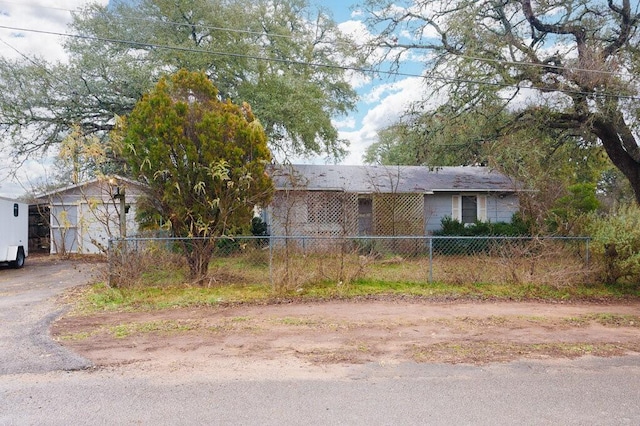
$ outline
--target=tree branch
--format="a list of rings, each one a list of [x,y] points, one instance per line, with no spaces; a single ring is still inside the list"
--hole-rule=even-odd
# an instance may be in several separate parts
[[[531,4],[531,0],[521,0],[524,15],[528,22],[537,30],[544,33],[548,33],[568,35],[573,35],[575,38],[579,46],[584,45],[586,37],[586,32],[584,28],[578,25],[560,24],[546,24],[536,17]]]
[[[612,55],[629,41],[632,34],[632,31],[640,19],[640,15],[637,14],[632,16],[630,4],[630,0],[622,0],[622,7],[619,7],[614,4],[612,0],[608,0],[608,6],[612,11],[620,16],[620,30],[617,38],[604,49],[604,57],[606,58]]]

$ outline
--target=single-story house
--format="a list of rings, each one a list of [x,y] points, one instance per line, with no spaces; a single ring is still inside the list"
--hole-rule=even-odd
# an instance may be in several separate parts
[[[92,254],[105,253],[110,238],[136,234],[138,227],[135,218],[135,208],[137,199],[142,193],[143,185],[130,179],[117,176],[97,178],[87,182],[69,186],[46,193],[37,198],[37,202],[32,208],[36,207],[44,221],[49,227],[49,250],[51,254]]]
[[[354,236],[417,236],[428,235],[441,228],[441,219],[447,216],[468,224],[478,221],[509,222],[519,210],[519,185],[508,177],[487,167],[445,167],[433,168],[414,166],[283,165],[277,165],[268,169],[276,190],[272,203],[262,212],[271,236],[304,236],[317,237]],[[110,238],[136,235],[138,231],[135,213],[137,199],[145,193],[143,184],[123,177],[116,176],[107,178],[100,178],[52,191],[39,197],[36,204],[31,206],[49,227],[49,253],[54,254],[80,253],[85,254],[105,253]]]
[[[473,166],[432,168],[416,166],[285,165],[275,167],[270,171],[276,190],[273,201],[264,214],[272,236],[358,236],[367,235],[390,236],[428,235],[441,228],[441,219],[447,216],[466,224],[478,221],[510,222],[514,214],[519,211],[518,184],[508,177],[490,168]]]

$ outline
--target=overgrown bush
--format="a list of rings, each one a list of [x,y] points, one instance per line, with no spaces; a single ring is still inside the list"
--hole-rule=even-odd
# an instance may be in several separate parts
[[[598,256],[603,265],[603,274],[601,279],[610,284],[621,282],[630,283],[640,286],[640,209],[636,204],[619,207],[617,211],[605,216],[591,214],[588,229],[592,239],[592,253]]]
[[[171,284],[184,281],[187,274],[186,264],[184,256],[175,249],[175,242],[159,240],[147,243],[144,248],[133,246],[128,246],[127,242],[122,242],[118,245],[112,247],[109,260],[108,281],[109,286],[117,288],[128,288],[143,285],[160,285]]]
[[[434,236],[447,236],[452,238],[442,238],[434,239],[434,251],[439,254],[454,255],[468,255],[480,253],[486,253],[495,249],[495,244],[501,244],[501,240],[490,237],[520,237],[529,235],[529,226],[527,222],[522,219],[520,215],[515,214],[511,223],[501,222],[494,223],[478,221],[472,224],[462,224],[457,220],[450,217],[446,216],[441,220],[441,230],[434,232]],[[455,238],[458,237],[479,237],[474,239],[466,238]]]
[[[477,221],[472,224],[462,224],[457,219],[453,219],[448,216],[443,217],[441,221],[441,230],[433,232],[435,236],[525,236],[529,236],[529,225],[517,212],[513,217],[511,223],[503,222],[498,222],[494,223]]]
[[[584,219],[599,208],[600,204],[596,196],[596,184],[590,183],[579,183],[568,187],[569,194],[557,200],[554,207],[550,210],[548,218],[546,222],[549,231],[555,234],[566,235],[574,235],[582,233]]]
[[[252,218],[250,230],[253,236],[262,237],[269,237],[268,227],[267,223],[261,218],[256,216]],[[254,241],[255,245],[259,247],[267,247],[269,243],[269,238],[259,238]]]
[[[238,240],[232,237],[219,237],[216,241],[214,255],[217,256],[229,256],[237,253],[241,251],[241,246]]]

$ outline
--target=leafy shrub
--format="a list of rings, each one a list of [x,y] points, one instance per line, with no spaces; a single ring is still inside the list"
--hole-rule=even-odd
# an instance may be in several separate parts
[[[462,224],[459,221],[448,216],[443,217],[441,221],[441,230],[434,232],[434,236],[465,236],[469,237],[482,236],[529,236],[529,224],[517,213],[513,215],[512,223],[502,222],[495,223],[478,221],[469,225]]]
[[[251,234],[254,236],[268,236],[268,226],[266,222],[262,220],[262,218],[256,216],[252,218],[251,225]]]
[[[453,235],[456,236],[463,236],[468,234],[469,229],[463,224],[456,219],[454,219],[448,216],[446,216],[441,219],[441,230],[434,232],[434,235],[441,236]]]
[[[555,203],[555,207],[551,209],[547,223],[548,228],[551,232],[566,235],[578,233],[582,230],[582,219],[588,214],[594,212],[599,208],[600,204],[596,196],[596,184],[592,183],[578,183],[568,187],[569,194],[558,199]]]
[[[640,285],[640,209],[636,204],[619,207],[618,211],[605,216],[591,215],[588,228],[592,238],[592,252],[599,257],[604,266],[603,275],[601,279],[608,283],[623,281]]]
[[[478,221],[473,224],[467,225],[461,223],[457,220],[450,217],[446,216],[441,220],[441,230],[434,232],[434,236],[449,236],[452,238],[442,238],[434,239],[434,252],[447,255],[468,255],[480,253],[486,253],[495,248],[497,244],[501,244],[501,240],[490,237],[516,237],[529,235],[529,225],[522,219],[520,215],[515,214],[511,223],[499,222],[495,223]],[[460,237],[479,237],[477,238],[458,238]]]
[[[268,237],[269,235],[268,230],[268,226],[266,222],[262,220],[262,218],[256,216],[252,218],[250,231],[253,236],[264,237]],[[269,238],[260,238],[255,240],[255,245],[258,247],[267,247],[269,243]]]
[[[235,254],[241,252],[242,248],[242,240],[237,238],[224,236],[226,237],[220,237],[216,240],[215,253],[218,256],[227,256]]]

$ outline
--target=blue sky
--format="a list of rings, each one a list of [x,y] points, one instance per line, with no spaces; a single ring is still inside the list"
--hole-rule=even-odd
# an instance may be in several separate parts
[[[420,78],[407,78],[372,80],[364,81],[360,77],[351,81],[360,96],[358,110],[346,117],[336,117],[334,123],[338,129],[341,137],[349,141],[351,153],[344,159],[343,164],[360,164],[365,149],[377,139],[377,130],[396,121],[412,100],[416,100],[424,90]],[[71,11],[91,2],[107,4],[108,0],[0,0],[0,25],[63,33],[67,31],[66,25],[71,19]],[[21,53],[40,56],[52,62],[65,57],[61,38],[56,36],[31,32],[19,32],[0,29],[0,54],[9,58],[19,58]],[[18,179],[13,179],[9,174],[11,167],[8,160],[9,156],[0,143],[0,196],[17,197],[29,189],[35,177],[47,175],[47,162],[35,159],[25,162],[18,172]],[[352,17],[352,9],[360,2],[353,0],[310,0],[311,3],[331,10],[334,19],[345,33],[364,32],[364,27],[357,17]],[[322,157],[293,159],[298,162],[322,163],[327,160]]]
[[[359,3],[358,1],[344,0],[328,0],[324,1],[316,0],[315,3],[332,11],[334,19],[338,22],[343,22],[351,19],[351,8],[355,6]]]
[[[339,130],[342,137],[350,141],[350,154],[344,159],[343,164],[361,164],[365,148],[377,140],[377,131],[397,121],[410,103],[421,98],[424,91],[423,80],[417,77],[405,77],[399,78],[385,77],[369,81],[367,84],[362,85],[360,81],[353,83],[361,97],[356,111],[346,117],[337,118],[334,122]],[[331,10],[335,20],[344,32],[365,31],[360,15],[353,16],[353,12],[361,1],[351,0],[330,0],[324,1],[316,0],[315,4],[319,4],[323,7]],[[419,74],[422,64],[407,63],[403,65],[403,71],[408,71]],[[324,162],[323,157],[301,160],[310,162]]]

